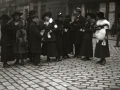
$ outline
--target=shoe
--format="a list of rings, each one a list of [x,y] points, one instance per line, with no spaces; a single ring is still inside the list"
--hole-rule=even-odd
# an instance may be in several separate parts
[[[78,55],[74,55],[74,58],[78,57],[76,56]]]
[[[21,61],[20,65],[24,66],[24,60],[21,60]]]
[[[69,54],[68,56],[67,54],[67,58],[70,58]]]
[[[50,57],[49,59],[48,57],[46,62],[50,62]]]
[[[120,47],[120,46],[113,46],[116,47]]]
[[[16,62],[15,61],[14,65],[19,65],[19,61],[17,59]]]
[[[82,57],[78,55],[77,58],[81,58]]]
[[[105,59],[99,64],[104,65],[106,64],[106,60]]]
[[[103,60],[101,59],[99,62],[98,60],[96,64],[101,64]]]
[[[86,57],[86,60],[92,60],[88,57]]]
[[[9,68],[10,66],[10,65],[6,63],[7,64],[3,63],[3,67],[5,68]]]
[[[86,60],[86,57],[85,57],[83,58],[82,59],[82,60]]]

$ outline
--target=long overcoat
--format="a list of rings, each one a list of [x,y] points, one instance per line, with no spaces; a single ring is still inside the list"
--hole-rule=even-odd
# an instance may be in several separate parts
[[[81,16],[76,17],[75,21],[71,24],[73,28],[72,27],[73,33],[73,44],[81,44],[82,42],[83,37],[84,33],[80,30],[85,26],[85,23],[86,21],[84,17],[80,15]]]
[[[10,25],[5,22],[2,22],[1,29],[2,36],[1,39],[1,60],[2,62],[13,61],[14,59],[13,46],[13,36],[12,29],[10,29]]]
[[[40,53],[41,54],[42,53],[41,44],[41,40],[43,36],[40,34],[41,31],[38,25],[36,25],[38,24],[32,21],[29,28],[29,37],[30,35],[29,39],[30,43],[29,41],[30,47],[30,52],[33,53]]]

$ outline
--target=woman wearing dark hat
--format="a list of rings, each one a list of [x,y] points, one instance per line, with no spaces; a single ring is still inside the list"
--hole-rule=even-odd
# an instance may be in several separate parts
[[[86,57],[82,60],[90,60],[90,57],[93,57],[93,46],[92,42],[93,32],[93,28],[95,24],[95,19],[93,23],[92,18],[93,18],[92,15],[94,14],[90,13],[88,13],[85,15],[86,19],[86,24],[84,28],[83,29],[84,34],[82,42],[80,56],[84,56]]]
[[[71,37],[71,25],[70,27],[71,18],[68,14],[66,17],[65,15],[64,25],[63,38],[63,58],[67,58],[65,57],[69,58],[68,54],[72,53],[71,52],[71,45],[72,47],[71,42],[72,44],[71,40],[72,41],[70,37]]]
[[[61,56],[63,56],[63,33],[64,29],[63,24],[63,16],[61,12],[58,12],[57,19],[55,20],[55,24],[56,23],[58,27],[56,31],[56,38],[57,44],[58,56],[58,60],[61,61]]]
[[[22,59],[25,59],[26,50],[27,44],[27,34],[25,30],[24,29],[24,23],[20,16],[23,14],[19,12],[14,12],[14,14],[10,15],[13,17],[12,26],[11,26],[13,30],[13,36],[14,34],[13,38],[14,52],[16,60],[15,65],[18,65],[19,64],[19,60],[21,60],[21,65],[24,65],[24,60]]]
[[[107,31],[110,27],[110,23],[105,19],[104,14],[103,12],[98,12],[97,15],[98,20],[96,24],[96,29],[95,27],[96,31],[95,34],[97,41],[95,52],[95,57],[100,58],[102,59],[96,63],[99,63],[97,64],[105,65],[106,63],[105,57],[106,59],[106,57],[110,57],[109,47],[108,40]]]
[[[1,60],[3,63],[4,68],[7,68],[11,66],[6,62],[10,61],[13,61],[14,60],[13,45],[13,41],[12,43],[13,37],[12,30],[10,29],[10,25],[11,19],[8,15],[4,14],[0,17],[0,20],[2,20],[1,30],[2,34],[1,41]]]
[[[52,15],[50,12],[46,12],[42,17],[44,20],[44,28],[42,29],[45,29],[45,32],[43,36],[43,42],[44,40],[43,45],[42,50],[43,48],[42,52],[43,50],[42,54],[47,56],[47,62],[50,62],[50,57],[57,57],[58,55],[57,47],[56,42],[56,37],[55,33],[57,26],[54,22],[52,18],[51,19]]]

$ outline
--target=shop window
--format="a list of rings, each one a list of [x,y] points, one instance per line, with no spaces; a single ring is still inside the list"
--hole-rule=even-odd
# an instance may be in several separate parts
[[[41,17],[46,11],[46,5],[41,5]]]
[[[38,15],[38,10],[38,6],[34,6],[33,8],[36,12],[37,11],[36,15]]]

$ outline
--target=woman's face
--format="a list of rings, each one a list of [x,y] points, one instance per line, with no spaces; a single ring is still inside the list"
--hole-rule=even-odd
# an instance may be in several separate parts
[[[16,20],[19,20],[20,18],[19,14],[18,16],[17,14],[15,17]]]
[[[39,22],[39,18],[37,17],[36,17],[32,20],[37,23]]]
[[[46,16],[45,17],[45,21],[49,21],[50,17]]]

